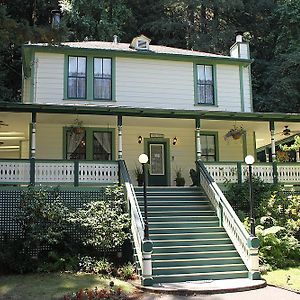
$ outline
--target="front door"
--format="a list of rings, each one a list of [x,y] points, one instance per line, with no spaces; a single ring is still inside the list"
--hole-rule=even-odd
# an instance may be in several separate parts
[[[148,184],[151,186],[167,186],[168,184],[168,178],[167,173],[168,175],[167,165],[168,167],[167,160],[167,143],[164,141],[159,141],[155,142],[153,141],[149,141],[147,147],[148,154],[149,158],[149,163]]]

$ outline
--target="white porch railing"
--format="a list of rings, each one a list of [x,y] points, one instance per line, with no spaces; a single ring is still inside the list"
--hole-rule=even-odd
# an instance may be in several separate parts
[[[253,175],[261,178],[264,182],[269,183],[273,183],[275,175],[277,175],[277,182],[284,184],[300,183],[300,163],[274,163],[276,164],[268,163],[254,163],[253,168],[252,166]],[[245,163],[227,162],[204,162],[205,166],[210,175],[214,178],[215,182],[220,183],[224,183],[225,181],[229,181],[234,183],[239,182],[243,182],[248,175],[248,167]]]
[[[118,163],[114,161],[105,162],[91,161],[43,160],[36,160],[33,162],[29,160],[0,160],[0,184],[31,184],[32,178],[34,178],[34,184],[71,184],[76,186],[82,184],[112,184],[118,182]]]
[[[246,230],[244,226],[241,222],[218,186],[206,169],[202,161],[197,162],[197,168],[199,172],[200,180],[200,184],[203,189],[210,200],[216,211],[220,222],[220,226],[223,226],[241,257],[249,271],[249,278],[256,279],[260,278],[259,267],[258,249],[259,243],[258,239],[256,237],[252,237]]]
[[[131,226],[132,238],[139,267],[140,267],[141,273],[142,285],[152,285],[152,262],[151,258],[152,250],[152,243],[149,239],[145,239],[145,224],[143,218],[134,190],[127,168],[125,163],[122,159],[119,163],[120,173],[120,182],[124,185],[125,189],[125,193],[127,198],[131,220]]]

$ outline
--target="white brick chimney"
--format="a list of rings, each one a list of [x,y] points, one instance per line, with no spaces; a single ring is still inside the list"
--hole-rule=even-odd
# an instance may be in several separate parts
[[[250,59],[249,43],[243,41],[243,33],[241,32],[237,32],[236,35],[236,39],[235,43],[231,46],[230,51],[230,56],[235,58]]]

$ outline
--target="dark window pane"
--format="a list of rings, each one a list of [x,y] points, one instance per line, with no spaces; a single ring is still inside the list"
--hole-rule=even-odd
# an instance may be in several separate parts
[[[71,97],[75,97],[73,98],[77,97],[77,87],[76,78],[68,78],[68,96]]]
[[[93,159],[96,160],[112,160],[112,133],[110,132],[101,131],[97,132],[93,132]]]
[[[82,160],[86,159],[86,136],[85,132],[83,132],[79,134],[74,133],[73,130],[68,130],[66,133],[67,140],[66,159],[78,159]]]

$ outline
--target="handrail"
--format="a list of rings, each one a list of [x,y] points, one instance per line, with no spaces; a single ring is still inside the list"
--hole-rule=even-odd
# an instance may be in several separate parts
[[[203,189],[216,210],[220,221],[220,225],[222,225],[231,239],[235,247],[243,260],[249,271],[258,273],[258,239],[250,235],[246,230],[244,226],[234,211],[226,198],[221,190],[208,172],[203,162],[201,161],[197,161],[196,164],[199,174],[200,185]]]
[[[142,243],[144,239],[144,229],[145,225],[143,219],[134,190],[125,161],[121,160],[119,162],[120,180],[122,184],[124,184],[126,192],[128,204],[129,204],[129,211],[131,219],[131,229],[133,237],[133,240],[135,248],[139,263],[141,268],[143,267],[143,262]]]

